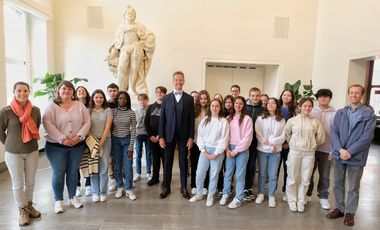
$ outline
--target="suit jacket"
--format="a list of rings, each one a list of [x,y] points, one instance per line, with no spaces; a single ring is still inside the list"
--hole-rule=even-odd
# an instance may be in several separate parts
[[[180,129],[182,134],[180,138],[186,140],[190,138],[194,139],[194,131],[195,123],[194,125],[195,117],[194,102],[192,97],[184,91],[180,100],[183,100],[183,105],[180,111],[176,111],[176,100],[173,91],[165,96],[161,105],[161,111],[159,129],[159,137],[164,138],[166,142],[172,142],[175,134],[176,126],[176,112],[181,114],[182,118],[182,123],[181,127],[176,128]]]

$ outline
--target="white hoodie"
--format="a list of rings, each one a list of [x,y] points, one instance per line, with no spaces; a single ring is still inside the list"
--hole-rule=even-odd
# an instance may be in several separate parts
[[[267,153],[272,153],[272,147],[276,147],[277,151],[275,152],[280,152],[282,148],[282,144],[284,143],[285,139],[285,121],[286,120],[282,119],[278,121],[273,117],[270,116],[264,119],[261,115],[260,117],[258,117],[255,123],[255,129],[256,135],[258,142],[257,150]],[[268,139],[269,145],[266,145],[262,143],[266,140],[264,139]]]
[[[333,124],[334,116],[335,118],[336,111],[331,105],[328,109],[324,110],[318,106],[312,109],[311,116],[318,119],[322,124],[324,128],[325,132],[325,142],[317,147],[317,151],[323,152],[326,153],[330,153],[331,149],[331,139],[330,130]]]

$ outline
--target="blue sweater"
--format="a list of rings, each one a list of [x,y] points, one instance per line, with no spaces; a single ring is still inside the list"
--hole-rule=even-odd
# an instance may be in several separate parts
[[[356,109],[354,119],[349,121],[348,113],[352,110],[349,105],[337,111],[331,131],[332,153],[333,158],[339,161],[340,163],[363,167],[366,165],[370,145],[373,138],[376,125],[376,117],[372,108],[365,105],[362,105]],[[339,149],[341,148],[346,149],[351,154],[351,158],[347,160],[340,159]]]

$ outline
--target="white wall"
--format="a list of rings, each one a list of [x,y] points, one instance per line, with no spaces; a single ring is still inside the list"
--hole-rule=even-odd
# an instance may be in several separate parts
[[[3,6],[3,0],[0,0],[0,84],[0,108],[3,108],[6,104],[6,86],[5,81],[6,83],[5,72],[5,61],[4,32],[4,27]],[[0,143],[0,163],[5,161],[4,160],[4,145]]]
[[[280,88],[279,83],[279,78],[278,78],[280,70],[280,67],[275,65],[267,65],[266,67],[265,65],[264,80],[264,86],[262,90],[262,93],[266,94],[270,97],[276,97],[276,98],[280,96],[280,92],[281,92],[283,88],[282,84]]]
[[[138,21],[155,33],[157,45],[148,79],[148,85],[151,97],[155,86],[163,85],[171,89],[171,74],[178,69],[184,71],[187,80],[185,85],[186,91],[198,90],[204,87],[204,59],[248,61],[252,63],[273,62],[280,63],[284,66],[279,85],[283,85],[285,81],[294,82],[299,79],[307,82],[311,78],[313,58],[317,8],[317,0],[269,0],[265,1],[257,0],[207,0],[178,1],[172,0],[162,0],[158,1],[140,0],[124,1],[120,0],[104,1],[65,0],[54,2],[54,11],[56,67],[56,72],[65,71],[69,77],[78,76],[89,78],[90,83],[86,84],[90,90],[97,88],[105,88],[108,83],[115,81],[103,61],[114,38],[116,27],[121,21],[121,13],[128,2],[136,8]],[[86,21],[86,10],[88,5],[103,7],[103,29],[88,29]],[[290,17],[289,38],[273,38],[273,32],[274,18],[276,17]]]
[[[337,0],[333,1],[327,0],[319,0],[316,39],[315,52],[313,70],[313,78],[314,90],[323,87],[330,88],[334,94],[332,103],[338,108],[343,107],[346,101],[346,90],[349,83],[353,83],[352,81],[355,77],[351,75],[349,80],[350,60],[380,55],[380,31],[378,28],[378,17],[380,14],[380,1],[376,0],[363,0],[359,1],[349,0]],[[357,74],[363,73],[358,66],[353,66],[359,63],[354,63],[351,67],[352,74]],[[365,76],[355,76],[363,78]]]

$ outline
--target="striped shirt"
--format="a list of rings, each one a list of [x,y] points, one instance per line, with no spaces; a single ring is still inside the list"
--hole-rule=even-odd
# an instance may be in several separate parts
[[[134,143],[136,136],[136,116],[134,111],[130,109],[119,108],[115,108],[113,111],[113,119],[112,136],[117,137],[125,137],[130,134],[131,134],[130,141],[129,150],[133,150]]]

